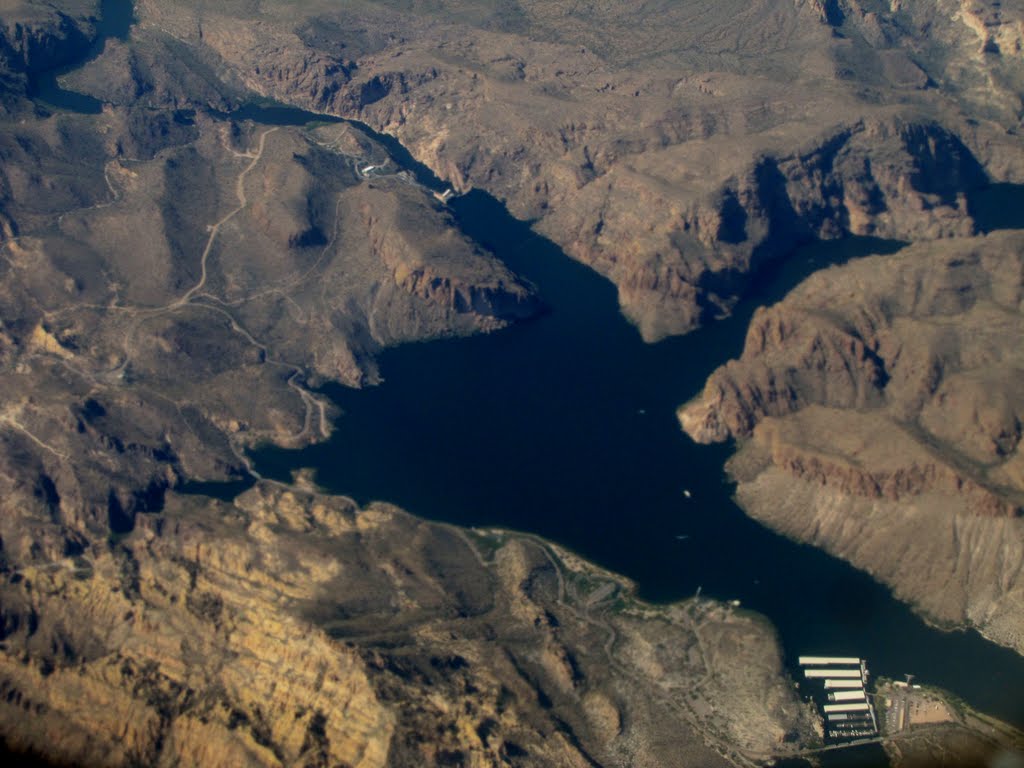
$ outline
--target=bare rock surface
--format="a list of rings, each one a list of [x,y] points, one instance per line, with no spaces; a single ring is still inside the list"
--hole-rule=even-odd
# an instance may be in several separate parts
[[[72,0],[57,7],[53,4],[34,0],[5,0],[0,5],[0,62],[3,68],[15,72],[36,72],[75,61],[92,40],[94,33],[92,23],[98,15],[100,3],[96,0]]]
[[[739,437],[742,447],[730,467],[739,481],[738,498],[750,514],[791,536],[824,547],[893,586],[896,594],[946,624],[973,623],[999,642],[1024,650],[1024,586],[1019,579],[1024,551],[1024,482],[1020,471],[1024,392],[1020,386],[1022,369],[1024,237],[1018,231],[912,246],[892,256],[872,257],[814,274],[776,306],[757,311],[749,328],[743,355],[712,374],[702,395],[679,411],[680,422],[694,440],[710,442]]]
[[[677,761],[714,767],[784,751],[813,733],[813,722],[784,678],[770,627],[707,600],[654,609],[629,598],[630,585],[538,541],[496,531],[472,533],[421,522],[387,506],[359,510],[348,500],[262,483],[231,504],[169,494],[162,509],[139,518],[135,530],[102,547],[51,553],[52,561],[9,554],[3,594],[5,639],[0,661],[0,734],[15,747],[85,764],[336,765],[368,766],[455,763],[478,765],[666,765]]]
[[[989,180],[1024,182],[1020,129],[1024,67],[1019,51],[1023,12],[1016,4],[985,2],[843,2],[587,4],[521,2],[504,11],[486,2],[362,3],[341,13],[327,5],[274,4],[256,15],[184,2],[140,2],[141,29],[147,34],[175,36],[218,63],[226,81],[288,103],[360,119],[394,136],[458,191],[480,186],[505,202],[511,212],[616,283],[622,308],[649,341],[688,330],[728,310],[763,265],[786,254],[796,242],[848,232],[910,240],[972,234],[976,227],[966,199]]]

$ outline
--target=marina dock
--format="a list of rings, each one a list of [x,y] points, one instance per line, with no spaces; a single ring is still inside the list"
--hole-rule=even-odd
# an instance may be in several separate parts
[[[825,690],[836,689],[863,688],[863,682],[859,679],[825,679]]]
[[[828,699],[835,702],[854,701],[860,701],[865,700],[865,693],[862,688],[856,690],[840,691],[828,694]]]
[[[865,701],[865,702],[837,704],[827,704],[823,706],[823,710],[826,714],[840,712],[855,712],[859,711],[868,712],[871,706]]]
[[[862,676],[860,669],[807,669],[803,671],[807,678],[827,678],[834,679],[843,678],[860,679]]]
[[[825,722],[825,736],[833,741],[843,741],[878,736],[878,728],[874,707],[867,692],[868,672],[866,661],[858,657],[828,656],[799,656],[799,664],[809,682],[823,682],[820,690],[816,685],[812,688],[815,701],[820,706]]]
[[[850,657],[829,657],[807,656],[801,656],[798,660],[799,666],[826,666],[831,665],[854,666],[859,666],[861,662],[860,658]]]

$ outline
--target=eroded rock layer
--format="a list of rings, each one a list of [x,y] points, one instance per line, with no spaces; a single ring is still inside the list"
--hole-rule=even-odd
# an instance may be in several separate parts
[[[1020,7],[994,2],[798,2],[587,4],[521,2],[504,11],[484,2],[367,3],[341,11],[325,6],[264,5],[257,16],[183,2],[140,2],[140,36],[171,36],[195,48],[238,87],[303,107],[355,117],[393,135],[458,191],[480,186],[507,203],[509,210],[616,283],[623,308],[648,340],[686,331],[730,308],[760,268],[808,238],[852,232],[910,240],[972,233],[976,226],[966,200],[989,180],[1024,182],[1020,129],[1024,83]],[[104,93],[102,63],[78,79],[79,86]]]
[[[88,765],[503,765],[665,765],[681,758],[694,765],[728,765],[730,756],[768,754],[810,734],[813,724],[781,675],[780,659],[767,626],[707,601],[656,609],[634,602],[615,578],[539,542],[497,532],[472,534],[422,522],[391,508],[357,509],[348,501],[262,483],[231,504],[173,495],[160,512],[141,517],[131,535],[49,561],[9,562],[2,593],[5,639],[0,661],[0,734],[13,746]],[[709,718],[705,701],[715,701],[719,714]]]
[[[1021,446],[1024,405],[1022,341],[1024,337],[1024,234],[1008,232],[983,237],[916,245],[891,256],[869,258],[814,274],[777,305],[755,313],[742,356],[712,374],[701,396],[680,410],[681,425],[695,440],[708,442],[740,437],[742,446],[731,467],[740,482],[738,498],[752,515],[792,536],[825,547],[894,586],[896,593],[945,623],[974,623],[995,639],[1018,649],[1024,648],[1024,585],[1019,581],[1024,558],[1024,479]]]

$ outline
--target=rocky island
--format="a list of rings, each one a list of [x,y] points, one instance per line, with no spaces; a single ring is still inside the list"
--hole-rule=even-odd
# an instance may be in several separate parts
[[[756,765],[820,748],[821,724],[788,678],[779,638],[764,617],[704,596],[660,606],[639,600],[632,582],[531,534],[429,523],[393,506],[327,494],[303,473],[286,483],[257,477],[249,451],[264,444],[295,448],[328,439],[341,413],[322,386],[380,384],[379,353],[398,344],[496,331],[544,310],[537,288],[469,236],[412,166],[418,160],[458,194],[477,187],[615,286],[622,311],[651,342],[716,322],[801,242],[861,234],[915,244],[812,275],[780,303],[754,314],[742,357],[712,374],[703,394],[679,411],[683,427],[698,441],[738,440],[730,468],[742,507],[770,527],[851,561],[942,625],[973,624],[994,640],[1024,653],[1020,350],[1023,238],[985,206],[987,188],[1023,184],[1024,8],[992,0],[672,3],[260,2],[0,0],[0,739],[14,753],[64,765],[624,765]],[[951,744],[953,762],[987,756],[1019,737],[1009,729]],[[246,108],[271,102],[309,111],[301,120],[262,119]]]

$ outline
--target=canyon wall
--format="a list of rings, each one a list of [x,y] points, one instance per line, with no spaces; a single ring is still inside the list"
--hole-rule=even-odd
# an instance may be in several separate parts
[[[871,573],[930,616],[948,624],[973,623],[997,641],[1023,649],[1024,588],[1019,579],[1024,549],[1024,461],[1021,444],[1024,404],[1020,339],[1024,338],[1024,235],[1009,232],[912,246],[893,255],[871,257],[813,274],[777,305],[759,310],[751,321],[742,355],[711,374],[701,396],[679,410],[680,423],[693,439],[706,443],[738,438],[741,447],[732,465],[741,504],[755,517],[797,539],[817,544]]]
[[[729,311],[757,272],[805,240],[851,233],[909,240],[972,234],[978,229],[967,200],[990,181],[1023,182],[1024,168],[1019,137],[1024,82],[1019,11],[998,3],[731,3],[692,14],[686,4],[626,11],[603,5],[574,10],[557,4],[520,3],[511,18],[479,4],[439,3],[434,10],[398,10],[388,3],[369,5],[340,16],[326,12],[290,24],[284,11],[265,11],[258,21],[178,4],[140,2],[141,29],[169,33],[196,46],[237,88],[323,112],[357,118],[400,139],[415,157],[458,191],[481,187],[504,202],[511,212],[616,284],[623,310],[649,341],[684,332]]]

